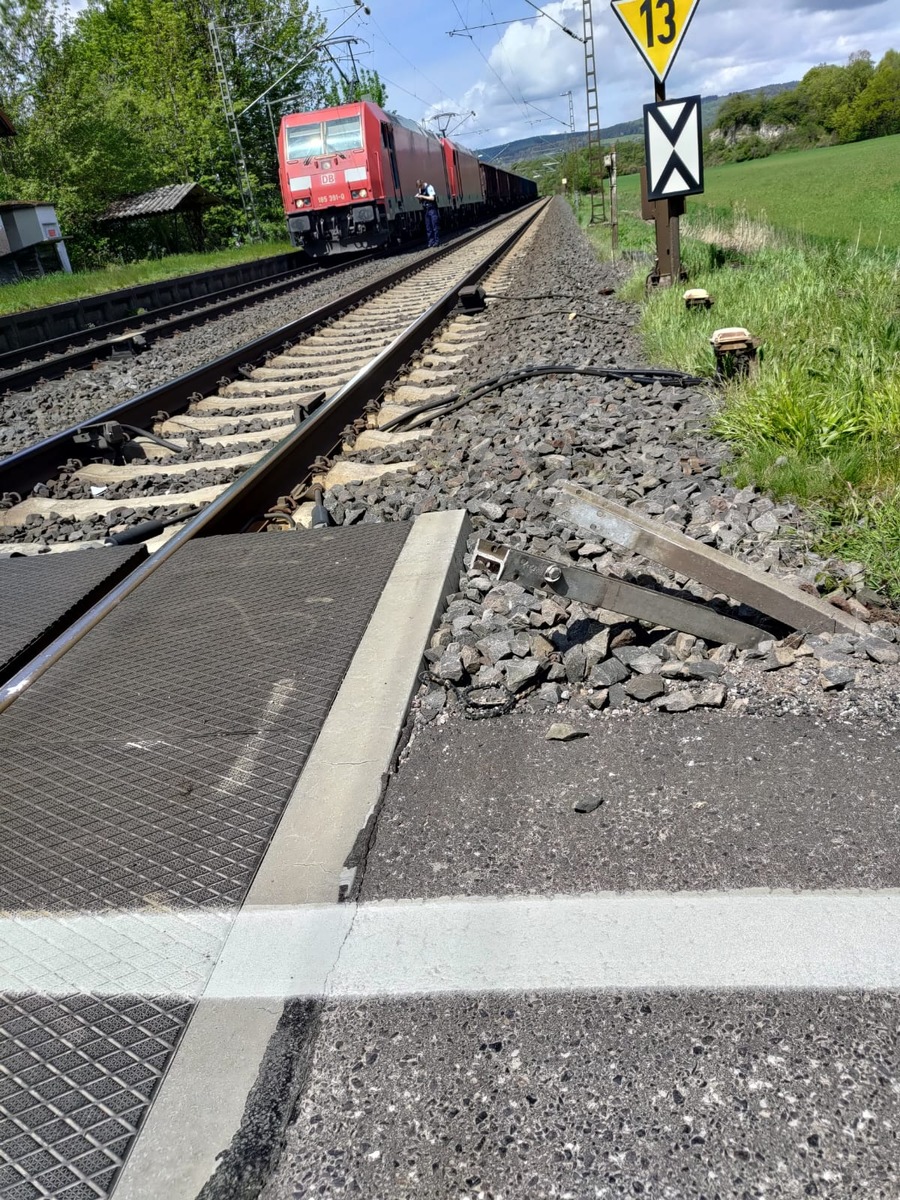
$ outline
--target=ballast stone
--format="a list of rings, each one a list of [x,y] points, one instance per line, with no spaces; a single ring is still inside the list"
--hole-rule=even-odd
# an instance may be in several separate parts
[[[531,658],[514,659],[504,665],[507,686],[512,693],[517,693],[531,683],[538,679],[542,672],[542,665],[537,659]]]
[[[633,677],[624,687],[626,694],[638,702],[646,702],[664,694],[666,687],[665,682],[659,675],[645,674]]]

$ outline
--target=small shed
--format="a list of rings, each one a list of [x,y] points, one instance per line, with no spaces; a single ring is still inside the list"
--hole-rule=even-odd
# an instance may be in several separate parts
[[[16,136],[16,132],[9,117],[0,109],[0,137],[7,138]]]
[[[185,249],[203,250],[204,246],[203,212],[223,201],[195,181],[165,186],[137,195],[120,199],[112,203],[100,218],[101,222],[122,227],[127,223],[144,222],[142,235],[136,237],[130,232],[126,240],[132,243],[144,242],[144,252],[154,248],[161,252],[178,253]]]

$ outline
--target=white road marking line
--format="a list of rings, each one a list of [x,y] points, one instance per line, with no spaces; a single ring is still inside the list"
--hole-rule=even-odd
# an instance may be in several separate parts
[[[0,990],[113,994],[124,989],[232,1000],[297,996],[369,997],[491,991],[728,988],[900,989],[900,890],[783,892],[750,890],[730,892],[598,894],[583,896],[487,898],[245,908],[229,930],[231,914],[187,911],[3,918],[0,922]],[[143,951],[138,965],[134,960],[136,943]]]
[[[0,991],[15,993],[34,992],[57,996],[85,992],[101,995],[130,994],[201,996],[236,915],[230,910],[143,910],[135,911],[89,912],[0,917]]]

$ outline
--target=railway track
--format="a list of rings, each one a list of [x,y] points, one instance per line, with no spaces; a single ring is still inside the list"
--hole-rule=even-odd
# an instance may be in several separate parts
[[[355,255],[336,265],[323,268],[313,262],[303,262],[277,273],[266,282],[254,281],[217,290],[199,299],[183,300],[69,333],[0,354],[0,392],[22,390],[42,380],[60,377],[73,370],[85,368],[103,358],[140,352],[152,342],[282,294],[296,287],[338,275],[351,266],[368,260],[372,255]]]
[[[440,389],[442,371],[458,362],[473,334],[460,327],[445,333],[444,361],[419,370],[412,382],[392,387],[387,403],[379,404],[388,385],[456,309],[460,290],[477,282],[515,243],[542,210],[535,207],[502,220],[425,261],[404,268],[214,362],[0,462],[0,544],[7,553],[57,553],[107,541],[121,544],[145,541],[153,556],[106,597],[112,605],[182,543],[196,536],[312,523],[311,482],[327,465],[324,459],[349,437],[360,449],[379,444],[399,445],[416,434],[380,434],[376,426],[421,399],[421,386]],[[14,696],[23,672],[36,677],[30,665],[9,681],[3,695]],[[56,641],[41,661],[48,666],[68,643]],[[83,621],[99,619],[88,614],[72,627],[76,637]],[[468,327],[473,318],[462,316],[457,324]]]
[[[704,433],[715,399],[709,390],[645,367],[628,310],[596,292],[622,275],[593,259],[561,201],[482,274],[489,313],[463,317],[422,271],[403,327],[386,290],[361,328],[337,316],[205,397],[153,427],[177,452],[144,439],[143,461],[83,465],[145,471],[194,450],[197,471],[238,449],[251,421],[281,420],[294,450],[281,467],[269,450],[179,529],[160,533],[160,551],[66,635],[70,645],[104,612],[110,617],[5,714],[5,820],[6,996],[0,986],[0,1070],[6,1069],[0,1155],[17,1197],[62,1194],[61,1177],[80,1193],[122,1200],[335,1191],[530,1195],[662,1193],[675,1178],[692,1194],[847,1194],[854,1189],[895,1196],[897,827],[893,784],[900,649],[886,623],[742,650],[493,574],[476,538],[620,577],[651,576],[668,595],[715,596],[566,515],[559,502],[572,482],[778,574],[803,569],[795,509],[730,484],[721,448]],[[432,630],[418,570],[400,570],[371,620],[356,592],[381,593],[375,549],[452,517],[470,556],[429,575],[442,615]],[[195,536],[309,522],[318,486],[340,530],[275,539]],[[493,687],[516,698],[516,712],[470,722]],[[107,551],[61,554],[58,541],[24,567],[103,559]],[[393,437],[395,419],[430,404],[431,428]],[[290,555],[324,547],[339,567],[320,572]],[[365,630],[356,672],[334,653]],[[399,591],[420,612],[418,637],[396,607]],[[84,541],[114,522],[72,518]],[[256,475],[256,497],[242,508],[227,500]],[[130,594],[192,532],[184,554]],[[121,486],[72,478],[47,489]],[[319,696],[328,722],[315,726],[309,710]],[[345,681],[332,709],[325,680]],[[413,362],[397,345],[412,326]],[[51,646],[22,683],[54,660]],[[503,397],[485,392],[503,370]]]

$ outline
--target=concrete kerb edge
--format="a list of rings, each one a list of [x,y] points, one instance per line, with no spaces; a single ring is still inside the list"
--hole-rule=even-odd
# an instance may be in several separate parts
[[[321,731],[300,776],[242,909],[247,906],[337,902],[345,863],[376,808],[414,694],[425,649],[444,608],[448,591],[455,591],[469,535],[469,518],[464,510],[423,514],[413,525]],[[115,1200],[194,1200],[213,1178],[244,1120],[245,1109],[284,1009],[281,1002],[208,998],[200,999],[114,1189]]]

